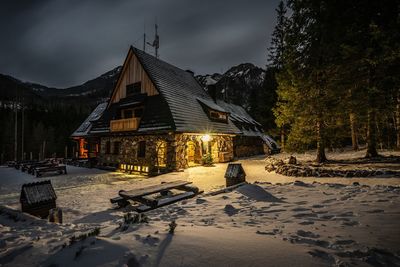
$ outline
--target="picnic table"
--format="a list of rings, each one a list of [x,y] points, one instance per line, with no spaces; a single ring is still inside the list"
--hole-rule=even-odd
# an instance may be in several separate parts
[[[49,162],[47,161],[42,161],[44,162],[39,162],[29,165],[28,166],[27,172],[30,174],[34,174],[36,169],[38,168],[45,167],[53,167],[58,165],[59,164]]]
[[[183,199],[190,198],[194,196],[199,193],[199,189],[194,186],[189,186],[193,182],[177,180],[179,181],[164,182],[160,184],[147,186],[127,191],[123,190],[119,190],[119,197],[114,198],[110,199],[110,203],[117,203],[119,207],[123,207],[129,204],[129,200],[143,204],[135,209],[136,211],[141,212],[147,211],[153,209],[173,203]],[[175,195],[169,195],[170,190],[179,190],[185,192]],[[150,197],[150,196],[155,194],[159,194],[163,197],[159,198]]]
[[[63,174],[61,173],[67,174],[66,165],[56,165],[52,166],[38,167],[34,169],[34,174],[38,177],[42,176],[43,173],[50,172],[58,172],[58,174]]]
[[[15,169],[20,169],[21,166],[26,163],[30,163],[34,161],[28,160],[23,160],[21,161],[16,161],[14,165]]]

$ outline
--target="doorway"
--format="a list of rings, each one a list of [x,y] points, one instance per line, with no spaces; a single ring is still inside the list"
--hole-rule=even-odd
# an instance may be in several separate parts
[[[200,152],[200,148],[196,142],[192,141],[188,141],[186,145],[186,148],[187,162],[189,166],[195,166],[200,164],[201,157]]]

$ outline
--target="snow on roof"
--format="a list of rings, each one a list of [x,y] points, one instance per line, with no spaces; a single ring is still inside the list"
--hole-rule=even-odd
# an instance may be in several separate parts
[[[264,134],[260,136],[263,140],[268,146],[269,148],[274,149],[280,149],[280,147],[278,143],[273,139],[269,136]]]
[[[226,112],[223,108],[218,105],[213,101],[208,100],[200,98],[197,98],[197,100],[201,102],[201,103],[205,105],[209,108],[213,110],[222,112]]]
[[[50,181],[48,179],[47,181],[43,181],[34,183],[23,184],[22,186],[21,193],[21,197],[20,195],[21,200],[24,200],[30,205],[57,199],[57,197],[53,188]]]
[[[107,106],[107,102],[106,102],[99,104],[86,119],[71,136],[73,137],[86,136],[90,130],[92,125],[92,122],[97,120],[101,117],[105,110]]]
[[[217,105],[222,107],[225,110],[230,113],[230,116],[232,120],[242,122],[259,126],[261,126],[261,124],[256,121],[246,112],[244,108],[238,105],[237,105],[220,100],[217,100]]]

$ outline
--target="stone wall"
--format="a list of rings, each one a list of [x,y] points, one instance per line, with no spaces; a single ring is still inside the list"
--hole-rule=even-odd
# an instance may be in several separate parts
[[[158,141],[165,141],[167,144],[167,168],[171,168],[173,161],[171,154],[170,148],[173,141],[173,135],[164,134],[162,135],[145,135],[125,136],[103,137],[101,139],[101,152],[99,158],[99,164],[102,165],[119,167],[119,164],[128,164],[132,165],[145,166],[149,167],[149,172],[152,173],[157,171],[157,154],[156,145]],[[139,142],[144,141],[146,142],[145,157],[138,157]],[[114,150],[115,142],[120,142],[119,154],[113,154]],[[107,140],[111,142],[110,154],[106,154],[106,144]]]
[[[235,157],[246,157],[256,155],[261,155],[265,153],[264,148],[263,142],[261,138],[256,136],[255,137],[243,136],[236,136],[234,139],[234,147]]]
[[[166,167],[168,171],[178,170],[188,168],[187,151],[187,144],[190,140],[196,143],[196,156],[197,154],[199,163],[203,154],[201,135],[185,134],[164,134],[162,135],[145,135],[125,136],[103,137],[101,139],[101,150],[99,156],[99,164],[105,166],[110,166],[119,167],[119,164],[125,164],[145,166],[149,166],[149,172],[152,173],[157,172],[158,168],[156,166],[157,161],[156,144],[159,141],[165,141],[167,146],[167,154]],[[212,136],[212,139],[208,142],[210,143],[209,150],[213,157],[214,162],[219,162],[219,152],[228,152],[233,154],[233,140],[231,136]],[[140,141],[146,141],[146,152],[143,158],[137,157],[139,144]],[[115,142],[120,142],[119,154],[113,154]],[[111,141],[110,153],[106,154],[106,142]]]
[[[188,167],[187,152],[187,142],[191,141],[197,144],[196,148],[196,152],[200,157],[204,154],[202,150],[203,150],[201,146],[203,141],[201,139],[202,135],[180,134],[176,134],[175,137],[176,164],[176,169],[183,169]],[[209,143],[209,150],[213,158],[214,162],[219,162],[219,152],[231,152],[233,155],[233,140],[231,136],[219,135],[212,135]]]
[[[341,169],[325,167],[322,165],[319,167],[308,165],[304,165],[297,163],[295,158],[291,157],[287,160],[276,159],[272,157],[267,157],[266,162],[265,171],[270,172],[275,171],[273,172],[287,176],[302,177],[344,177],[348,178],[355,177],[372,177],[385,175],[388,176],[400,177],[400,171],[387,170],[383,169]]]

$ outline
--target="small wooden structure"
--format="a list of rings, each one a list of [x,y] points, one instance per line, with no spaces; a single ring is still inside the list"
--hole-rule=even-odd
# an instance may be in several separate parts
[[[117,203],[120,208],[129,204],[129,200],[143,204],[135,209],[138,212],[142,212],[146,211],[170,204],[184,199],[193,197],[199,193],[199,189],[194,186],[189,185],[193,182],[183,181],[173,181],[171,182],[167,182],[157,185],[152,185],[128,191],[122,190],[119,191],[119,197],[117,197],[110,199],[110,203]],[[174,195],[170,194],[170,190],[177,190],[184,191],[186,192]],[[152,195],[158,194],[162,197],[158,198],[152,197]]]
[[[21,208],[22,211],[33,215],[42,218],[47,218],[49,214],[50,209],[56,208],[56,201],[57,197],[50,181],[50,180],[33,183],[23,184],[22,186],[20,198]]]
[[[245,182],[246,173],[245,172],[241,164],[239,163],[229,163],[228,166],[224,178],[225,176],[226,182],[226,187],[228,187],[241,183]]]

